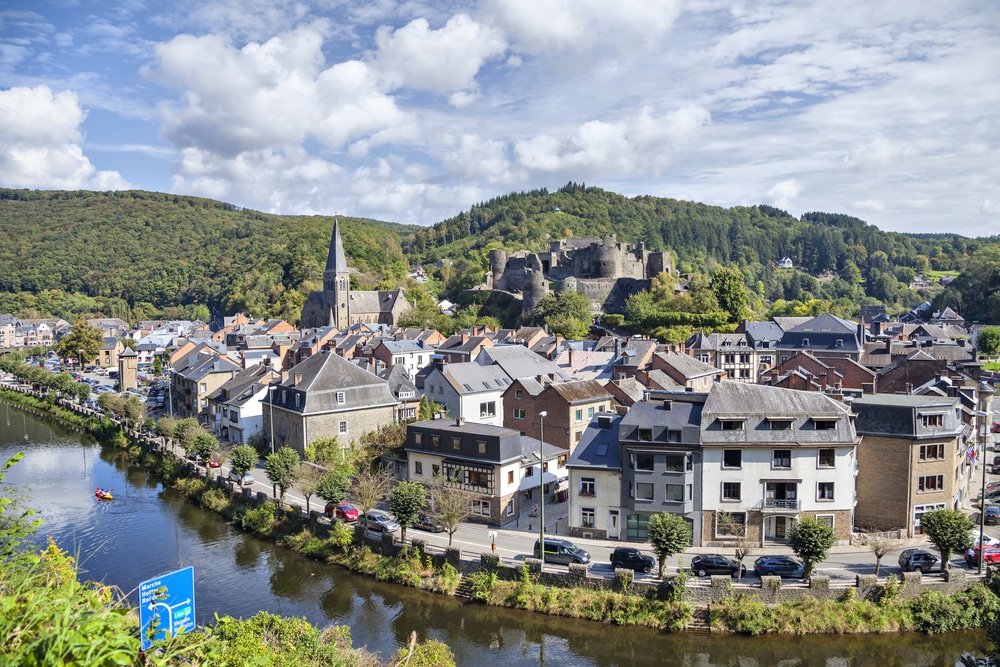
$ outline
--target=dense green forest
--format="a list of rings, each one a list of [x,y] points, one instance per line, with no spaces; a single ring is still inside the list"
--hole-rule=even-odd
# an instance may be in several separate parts
[[[684,282],[704,287],[723,266],[738,269],[746,288],[746,314],[762,316],[773,309],[814,308],[816,303],[849,317],[864,303],[885,303],[892,313],[912,308],[926,300],[955,307],[970,319],[1000,321],[1000,273],[993,239],[970,239],[955,235],[913,235],[885,232],[856,218],[832,213],[808,213],[798,218],[770,206],[724,208],[692,202],[646,196],[629,198],[597,188],[572,183],[552,193],[544,189],[500,196],[427,228],[342,217],[341,229],[350,264],[358,270],[352,280],[357,288],[405,286],[411,301],[428,316],[437,297],[460,301],[463,290],[480,283],[488,266],[488,251],[495,248],[541,250],[550,239],[616,234],[619,240],[670,252]],[[99,314],[135,318],[182,313],[221,314],[242,310],[261,317],[278,316],[295,322],[308,291],[319,288],[333,222],[333,217],[270,215],[206,199],[138,191],[84,192],[0,190],[0,310],[25,316]],[[960,275],[949,290],[914,291],[908,288],[914,277],[942,271],[963,272],[968,266],[974,273]],[[430,268],[431,280],[420,285],[405,278],[409,266],[420,263]],[[795,270],[779,269],[775,264],[782,256],[793,259]],[[517,311],[507,306],[502,319],[508,319]],[[476,299],[461,300],[477,310]]]

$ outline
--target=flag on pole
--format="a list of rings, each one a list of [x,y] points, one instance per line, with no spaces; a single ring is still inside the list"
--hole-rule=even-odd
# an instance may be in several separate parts
[[[971,461],[975,461],[977,457],[977,451],[974,445],[970,446],[966,453],[970,460]]]

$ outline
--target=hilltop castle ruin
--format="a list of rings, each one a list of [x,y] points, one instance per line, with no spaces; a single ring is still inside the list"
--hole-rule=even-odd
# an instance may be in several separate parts
[[[648,251],[642,242],[636,247],[618,242],[615,235],[610,234],[602,238],[573,238],[551,241],[547,252],[534,253],[523,251],[511,253],[501,250],[490,251],[490,271],[487,277],[486,288],[522,295],[522,312],[530,313],[538,302],[549,293],[549,283],[555,283],[555,292],[576,291],[588,297],[593,312],[618,313],[624,312],[625,300],[633,294],[649,288],[652,278],[662,272],[671,272],[669,253]]]

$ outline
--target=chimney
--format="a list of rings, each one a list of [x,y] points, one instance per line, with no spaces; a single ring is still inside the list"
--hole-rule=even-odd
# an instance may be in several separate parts
[[[302,374],[300,373],[294,373],[293,376],[293,386],[297,386],[301,383],[302,379]]]
[[[663,402],[663,406],[664,410],[670,411],[672,408],[672,401],[670,400],[664,400]]]
[[[913,386],[912,383],[906,383],[905,386],[905,394],[907,395],[911,395],[913,390]]]
[[[469,334],[467,333],[462,333],[461,335],[461,339],[463,343],[467,342],[469,339]]]
[[[464,425],[465,421],[464,417],[458,416],[460,417],[456,417],[455,421],[455,425],[459,427],[465,426]]]
[[[536,375],[536,380],[540,385],[544,385],[544,381],[545,377],[544,375]]]
[[[574,350],[571,346],[568,351],[568,355],[569,365],[572,369],[574,357]]]

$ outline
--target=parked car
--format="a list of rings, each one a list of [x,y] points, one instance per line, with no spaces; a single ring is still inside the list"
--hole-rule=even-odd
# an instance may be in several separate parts
[[[545,545],[544,562],[548,562],[568,565],[572,563],[583,564],[589,564],[591,560],[590,554],[567,540],[559,538],[551,538],[545,537]],[[535,558],[542,558],[538,540],[536,539],[533,552]]]
[[[727,575],[735,577],[739,574],[741,576],[746,573],[746,567],[735,560],[718,554],[704,554],[693,557],[691,565],[691,569],[697,576],[702,577],[709,575]]]
[[[924,573],[929,572],[940,559],[940,558],[932,553],[922,549],[912,548],[907,548],[901,553],[898,559],[898,563],[901,570],[905,572],[918,570]]]
[[[439,533],[444,531],[445,529],[444,525],[442,524],[432,516],[425,514],[420,514],[412,527],[418,529],[434,533]]]
[[[356,522],[359,517],[360,511],[346,501],[342,501],[336,505],[330,504],[326,504],[324,509],[327,517],[335,517],[339,520],[350,523]]]
[[[655,567],[656,563],[654,559],[650,556],[642,554],[636,547],[616,547],[613,551],[610,558],[612,568],[617,569],[631,569],[638,572],[649,573]]]
[[[208,463],[208,467],[211,468],[219,468],[221,464],[220,463],[220,462],[214,459],[211,459]]]
[[[385,513],[380,511],[369,511],[365,517],[366,527],[370,530],[383,533],[391,533],[399,530],[400,526],[392,517]]]
[[[974,548],[968,549],[965,553],[965,560],[969,568],[978,568],[980,559],[980,549],[978,544]],[[983,552],[982,559],[986,564],[991,564],[1000,562],[1000,548],[987,545],[985,551]]]
[[[987,505],[984,510],[984,521],[986,525],[995,525],[1000,524],[1000,506],[996,505]]]
[[[249,486],[253,484],[254,478],[248,473],[246,473],[241,476],[230,470],[229,479],[237,483],[241,486]]]
[[[762,556],[756,559],[754,566],[754,570],[758,576],[772,576],[802,578],[804,575],[804,563],[797,558],[790,556],[777,555],[773,556]]]

